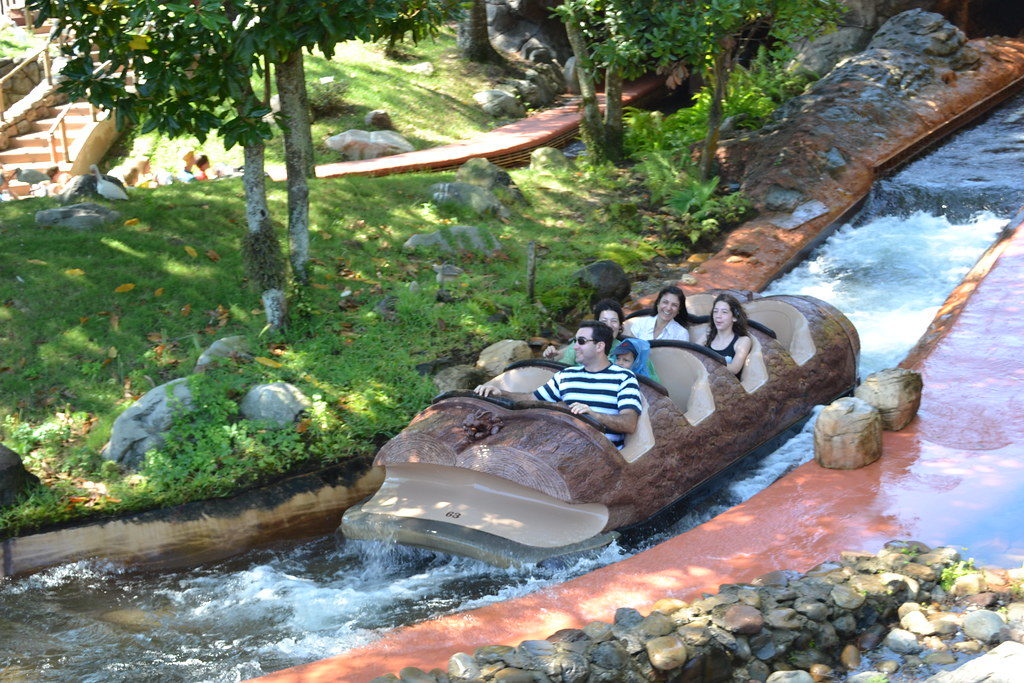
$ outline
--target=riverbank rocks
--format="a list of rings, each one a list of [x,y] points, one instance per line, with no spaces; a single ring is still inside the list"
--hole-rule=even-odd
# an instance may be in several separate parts
[[[90,201],[69,206],[42,210],[35,213],[35,221],[38,226],[62,227],[74,230],[91,230],[114,224],[120,219],[121,213]]]
[[[19,455],[12,450],[0,444],[0,508],[12,505],[24,490],[39,483],[38,477],[26,470]]]
[[[897,431],[909,424],[920,407],[923,385],[921,374],[915,371],[901,368],[890,368],[871,374],[856,389],[853,395],[878,409],[884,430]]]
[[[573,273],[572,279],[581,285],[592,289],[591,304],[606,298],[618,301],[623,301],[630,295],[631,283],[623,268],[613,260],[602,260],[587,265]]]
[[[463,225],[445,226],[437,231],[412,235],[403,245],[405,249],[437,248],[448,253],[465,250],[489,254],[502,251],[501,243],[488,231],[475,226]]]
[[[311,402],[302,391],[290,383],[282,382],[276,382],[268,384],[259,384],[249,389],[239,406],[242,416],[249,420],[266,422],[277,428],[283,428],[293,424],[301,413],[311,407]]]
[[[815,423],[813,439],[815,460],[823,467],[831,469],[855,469],[870,464],[881,456],[881,444],[882,422],[879,412],[859,398],[845,397],[834,402],[820,412]]]
[[[519,188],[515,184],[508,172],[484,158],[477,157],[469,160],[460,167],[456,174],[456,181],[472,184],[494,193],[500,200],[517,202],[526,201]]]
[[[472,98],[486,113],[496,118],[519,118],[526,115],[526,110],[516,97],[502,90],[492,89],[475,93]]]
[[[873,161],[885,156],[889,139],[893,151],[910,132],[921,135],[938,122],[928,118],[936,109],[935,102],[945,99],[960,70],[978,61],[976,49],[963,42],[963,33],[940,16],[917,10],[896,15],[883,25],[864,51],[847,58],[809,88],[780,107],[762,129],[723,142],[717,154],[724,183],[737,183],[760,212],[780,211],[779,220],[813,196],[833,206],[854,187],[868,187],[873,179]],[[983,62],[993,63],[999,54],[982,54]],[[765,220],[774,221],[776,216],[768,215]]]
[[[902,626],[905,620],[917,625],[950,617],[955,606],[931,601],[939,592],[938,576],[958,560],[953,548],[929,548],[916,541],[893,541],[877,553],[844,552],[838,561],[825,562],[803,574],[778,571],[745,584],[727,584],[689,604],[676,598],[660,599],[647,617],[634,608],[618,608],[611,623],[594,620],[581,629],[565,628],[543,641],[525,641],[518,646],[490,645],[477,648],[473,655],[458,653],[450,658],[446,673],[430,672],[434,678],[408,678],[404,669],[399,679],[456,683],[474,681],[653,681],[658,680],[803,682],[841,680],[876,683],[884,675],[899,675],[898,680],[920,680],[984,651],[1007,636],[1006,622],[996,611],[967,608],[963,627],[927,636]],[[1024,620],[1024,603],[1006,603],[1008,591],[1000,599],[1011,621]],[[980,680],[935,678],[942,683]],[[1001,646],[990,651],[999,658],[1007,648]],[[984,570],[1002,580],[1006,572]],[[399,680],[392,673],[373,680]]]
[[[463,182],[445,182],[431,185],[429,191],[433,202],[439,206],[449,205],[467,208],[482,216],[493,215],[506,219],[510,216],[509,210],[491,191],[475,185]]]
[[[245,336],[237,335],[222,338],[215,341],[201,354],[195,365],[194,372],[201,372],[217,358],[252,358],[248,351],[248,341]]]
[[[507,339],[490,345],[481,351],[475,366],[485,371],[489,377],[494,377],[501,373],[508,364],[518,361],[530,359],[533,355],[528,344],[521,340]]]
[[[101,451],[102,457],[128,468],[138,468],[148,450],[158,448],[164,443],[166,431],[170,428],[176,411],[191,411],[193,407],[192,397],[186,378],[179,378],[153,388],[117,417],[112,427],[110,440]]]
[[[414,151],[414,147],[398,133],[390,130],[365,131],[356,129],[352,129],[326,138],[324,143],[327,148],[341,153],[349,160],[359,160],[376,158]]]
[[[438,393],[445,393],[451,391],[464,391],[471,390],[489,379],[494,375],[488,375],[483,369],[468,365],[456,365],[442,369],[432,378]]]
[[[540,147],[531,152],[530,161],[530,169],[544,173],[552,174],[556,175],[565,171],[571,167],[571,163],[566,155],[561,150],[551,147]]]

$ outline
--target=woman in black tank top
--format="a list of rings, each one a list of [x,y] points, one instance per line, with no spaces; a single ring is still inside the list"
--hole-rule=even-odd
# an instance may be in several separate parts
[[[752,347],[752,342],[747,329],[747,316],[740,303],[736,298],[728,294],[719,294],[714,301],[711,315],[712,321],[705,345],[726,358],[729,370],[738,376],[741,372],[745,361]]]

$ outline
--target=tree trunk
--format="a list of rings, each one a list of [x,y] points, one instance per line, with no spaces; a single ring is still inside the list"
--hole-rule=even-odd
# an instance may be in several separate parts
[[[485,0],[472,0],[458,25],[457,38],[457,48],[464,58],[474,62],[483,63],[503,63],[503,58],[490,44]]]
[[[594,162],[606,161],[609,157],[605,143],[600,109],[598,105],[593,71],[582,32],[578,22],[574,16],[569,16],[565,22],[567,35],[576,60],[576,69],[580,90],[582,107],[581,136],[587,148],[589,158]]]
[[[292,275],[295,281],[302,285],[308,285],[307,263],[309,258],[309,195],[307,177],[314,176],[312,141],[302,51],[298,49],[288,54],[285,59],[275,64],[275,73],[283,123],[288,202],[288,229]]]
[[[620,70],[609,67],[605,75],[605,95],[604,136],[608,157],[612,161],[617,163],[622,160],[624,155],[623,146],[624,133],[622,92],[623,88],[623,82]]]
[[[264,157],[264,143],[244,146],[244,162],[243,183],[246,201],[247,234],[243,242],[243,258],[250,282],[260,290],[268,328],[280,330],[286,323],[287,305],[283,289],[285,277],[284,260],[272,226],[266,200]]]
[[[713,91],[708,120],[708,129],[701,154],[700,165],[700,181],[707,181],[712,177],[719,136],[723,115],[723,105],[726,94],[729,74],[731,70],[731,50],[723,49],[715,56],[710,80],[713,86]]]

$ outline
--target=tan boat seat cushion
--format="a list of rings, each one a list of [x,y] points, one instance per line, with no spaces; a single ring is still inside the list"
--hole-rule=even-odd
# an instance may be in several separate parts
[[[767,326],[775,332],[777,340],[798,365],[804,365],[816,352],[816,347],[812,338],[808,321],[798,309],[786,302],[768,298],[753,300],[744,304],[748,317]]]
[[[684,349],[668,347],[651,348],[650,358],[663,386],[668,390],[670,398],[685,415],[690,424],[697,424],[713,412],[715,407],[709,384],[707,370],[695,352]]]

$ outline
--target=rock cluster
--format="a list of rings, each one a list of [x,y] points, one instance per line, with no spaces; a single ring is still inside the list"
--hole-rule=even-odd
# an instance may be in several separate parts
[[[1024,602],[1010,602],[1023,577],[1000,571],[970,571],[955,581],[949,594],[939,582],[966,568],[955,548],[930,548],[915,541],[893,541],[878,553],[844,552],[838,561],[824,563],[803,574],[776,570],[747,584],[727,584],[691,603],[669,597],[656,603],[648,616],[630,608],[618,609],[612,623],[593,622],[580,629],[564,629],[543,640],[524,641],[517,646],[491,645],[451,656],[447,668],[426,672],[413,666],[372,680],[376,683],[399,680],[443,683],[465,681],[641,681],[666,680],[804,682],[827,680],[848,672],[848,681],[879,680],[898,671],[920,680],[1007,640],[1024,641]],[[1004,614],[994,610],[999,602],[1008,603]]]
[[[790,100],[773,114],[771,122],[756,133],[746,134],[723,143],[719,153],[724,181],[738,182],[760,211],[792,212],[814,196],[821,197],[850,185],[850,178],[869,171],[850,159],[878,158],[878,148],[903,129],[914,130],[922,124],[916,103],[919,98],[940,100],[961,71],[979,63],[979,52],[966,42],[962,32],[937,14],[913,10],[892,17],[877,33],[866,50],[843,61],[801,95]],[[870,146],[873,154],[864,152]]]

